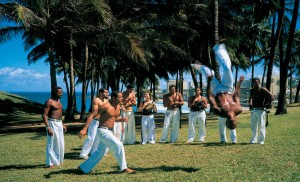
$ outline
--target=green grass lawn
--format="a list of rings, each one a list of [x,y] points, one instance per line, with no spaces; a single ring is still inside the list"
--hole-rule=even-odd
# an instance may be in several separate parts
[[[208,120],[207,127],[207,134],[205,143],[201,143],[195,142],[191,144],[186,144],[188,127],[185,122],[180,131],[178,143],[172,144],[141,145],[125,145],[126,159],[129,167],[136,170],[137,174],[131,175],[118,173],[118,166],[116,161],[110,151],[94,169],[90,174],[82,175],[76,173],[76,168],[83,160],[78,158],[84,140],[80,140],[76,135],[76,131],[70,131],[65,133],[65,161],[62,166],[52,169],[45,168],[45,156],[46,132],[36,133],[12,133],[0,134],[1,139],[0,146],[0,181],[42,181],[46,180],[53,181],[160,181],[276,181],[300,181],[300,121],[299,117],[300,107],[288,107],[288,114],[284,115],[274,115],[275,110],[272,110],[269,116],[270,125],[267,129],[267,133],[265,145],[253,144],[248,144],[251,136],[250,129],[250,113],[246,110],[238,117],[239,123],[237,130],[238,144],[236,145],[229,144],[223,145],[219,143],[218,125],[216,119]],[[161,135],[161,127],[158,127],[156,131],[158,142]],[[136,139],[140,141],[139,130],[138,128]],[[229,138],[229,132],[227,129],[227,138]]]

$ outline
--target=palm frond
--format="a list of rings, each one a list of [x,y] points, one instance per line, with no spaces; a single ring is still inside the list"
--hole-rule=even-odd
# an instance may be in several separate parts
[[[15,11],[12,13],[16,13],[19,19],[22,23],[26,29],[27,29],[33,26],[46,26],[46,20],[41,18],[34,13],[33,11],[26,7],[15,3]]]
[[[43,42],[33,48],[27,56],[27,59],[29,64],[34,63],[47,55],[47,43],[45,42]]]
[[[5,26],[7,27],[0,28],[0,44],[4,43],[9,40],[16,36],[24,31],[25,30],[21,27],[17,26]]]

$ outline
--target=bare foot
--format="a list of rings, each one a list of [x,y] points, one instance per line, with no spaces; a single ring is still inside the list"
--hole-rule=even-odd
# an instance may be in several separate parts
[[[136,171],[129,168],[125,168],[127,169],[122,170],[122,173],[135,174],[136,172]]]

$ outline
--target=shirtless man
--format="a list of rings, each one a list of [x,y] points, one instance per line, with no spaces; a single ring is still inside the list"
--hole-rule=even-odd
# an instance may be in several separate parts
[[[164,95],[163,98],[163,106],[166,107],[167,107],[166,114],[165,112],[164,124],[162,134],[160,141],[161,143],[165,143],[167,140],[168,136],[168,132],[171,122],[172,124],[172,126],[170,138],[170,142],[176,142],[178,137],[179,132],[180,112],[179,107],[184,104],[184,102],[181,94],[176,92],[176,90],[175,85],[170,85],[169,88],[169,93]]]
[[[121,141],[125,144],[134,144],[136,140],[135,123],[135,119],[134,112],[132,107],[137,104],[136,102],[136,98],[134,90],[133,91],[134,86],[130,84],[128,85],[127,86],[127,90],[123,92],[123,100],[122,111],[122,115],[124,115],[129,118],[127,123],[124,123],[124,127],[125,133],[124,141]]]
[[[65,126],[62,121],[62,105],[60,101],[60,97],[61,98],[63,93],[62,88],[58,87],[54,87],[52,91],[52,95],[51,98],[46,101],[44,105],[44,109],[43,113],[42,118],[46,126],[47,134],[46,156],[46,163],[47,167],[51,168],[54,166],[58,166],[63,163],[64,157],[64,131],[67,131],[67,128]]]
[[[202,75],[206,76],[208,83],[207,87],[208,99],[210,100],[212,109],[219,117],[227,118],[226,122],[226,126],[231,130],[235,129],[237,125],[236,116],[242,112],[242,108],[240,102],[239,96],[241,83],[244,79],[242,75],[237,84],[235,92],[233,86],[233,79],[231,69],[231,62],[228,54],[226,50],[225,45],[221,44],[218,44],[213,47],[213,50],[221,68],[223,69],[223,73],[221,83],[214,77],[214,72],[209,68],[205,66],[199,65],[191,65],[198,69]]]
[[[91,123],[92,119],[100,114],[99,127],[97,131],[97,136],[100,142],[99,143],[98,148],[88,159],[78,166],[78,170],[86,174],[90,172],[100,161],[103,157],[106,152],[107,148],[114,153],[114,155],[118,162],[121,172],[132,174],[136,172],[135,171],[127,167],[125,156],[125,152],[123,144],[114,136],[113,132],[114,122],[127,122],[128,118],[120,116],[120,105],[122,102],[122,93],[116,91],[111,94],[111,103],[107,103],[99,105],[98,109],[95,109],[88,118],[85,127],[79,132],[78,136],[83,137],[86,133],[88,125]]]
[[[266,113],[267,115],[265,108],[274,100],[274,96],[265,88],[260,86],[260,79],[258,78],[254,78],[253,81],[253,88],[251,89],[250,90],[249,105],[251,112],[251,128],[252,136],[250,140],[250,143],[255,143],[264,144],[265,139],[266,135]],[[257,142],[258,134],[259,136],[259,140]],[[258,128],[259,130],[259,135],[258,133]]]
[[[88,155],[89,153],[92,154],[97,150],[99,141],[97,137],[96,136],[99,123],[100,114],[93,118],[93,119],[91,123],[88,128],[88,136],[84,143],[81,151],[79,157],[84,159],[88,159]],[[99,93],[98,97],[94,98],[93,101],[92,109],[93,111],[97,109],[98,109],[99,106],[108,102],[107,97],[108,99],[109,94],[107,89],[99,89]]]

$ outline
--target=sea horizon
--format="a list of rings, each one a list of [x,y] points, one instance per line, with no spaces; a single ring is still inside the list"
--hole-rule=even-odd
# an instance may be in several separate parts
[[[22,92],[17,92],[13,91],[15,92],[6,92],[8,93],[20,96],[33,101],[43,104],[51,97],[51,92],[49,91],[38,91],[30,92],[26,91]],[[83,92],[75,92],[76,98],[76,103],[77,111],[80,112],[81,110],[81,93]],[[166,109],[167,108],[163,107],[162,101],[160,98],[159,100],[155,102],[157,107],[157,113],[165,113]],[[88,112],[90,108],[91,103],[91,99],[90,92],[87,93],[86,104],[86,112]],[[63,94],[62,98],[60,99],[63,106],[63,109],[65,110],[67,109],[67,105],[68,103],[66,94]],[[182,107],[182,113],[189,113],[189,109],[187,106],[187,102],[185,102],[185,103]],[[137,106],[133,107],[133,108],[136,113],[137,110]]]

